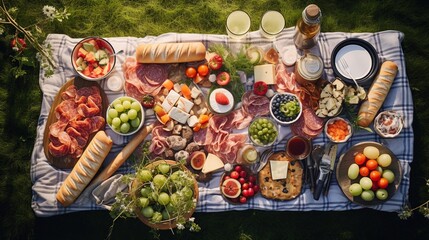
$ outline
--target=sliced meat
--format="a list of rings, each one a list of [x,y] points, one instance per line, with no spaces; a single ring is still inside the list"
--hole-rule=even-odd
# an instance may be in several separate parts
[[[76,85],[70,85],[66,90],[61,93],[61,97],[63,100],[74,99],[76,95],[77,91],[76,87],[74,86]]]
[[[57,121],[49,126],[49,131],[50,135],[56,138],[58,138],[59,133],[65,130],[66,126],[67,126],[67,122]]]
[[[314,110],[309,108],[305,108],[302,113],[302,114],[304,118],[305,124],[307,127],[308,128],[315,131],[318,131],[323,128],[324,124],[324,123],[323,119],[319,117],[315,114]]]
[[[138,64],[136,70],[137,77],[143,82],[147,82],[149,85],[154,86],[160,86],[168,77],[168,70],[169,64]]]
[[[251,117],[268,115],[269,113],[269,106],[270,100],[265,96],[261,96],[254,94],[252,91],[248,91],[243,95],[242,100],[242,108],[245,112],[248,115],[253,116]]]
[[[67,135],[68,133],[70,137],[75,139],[76,140],[79,147],[83,149],[86,145],[88,140],[88,135],[84,135],[79,132],[74,128],[73,127],[69,127],[66,129]]]

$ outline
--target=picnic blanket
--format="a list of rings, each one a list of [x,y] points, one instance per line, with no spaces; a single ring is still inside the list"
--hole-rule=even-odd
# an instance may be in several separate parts
[[[404,116],[405,123],[404,128],[400,135],[393,139],[382,139],[377,134],[364,131],[356,132],[348,142],[339,145],[338,151],[340,155],[357,143],[365,141],[373,141],[380,142],[392,150],[399,160],[403,169],[402,181],[396,194],[388,201],[383,204],[370,207],[377,210],[386,211],[398,211],[408,200],[408,193],[410,182],[410,165],[413,159],[413,144],[414,138],[412,126],[413,118],[413,105],[411,92],[406,72],[405,57],[400,44],[405,35],[400,32],[392,30],[374,33],[355,33],[333,32],[321,33],[318,45],[314,51],[322,57],[324,65],[324,79],[334,79],[334,74],[331,65],[331,54],[336,45],[343,40],[352,37],[360,38],[372,44],[375,48],[381,61],[390,60],[395,62],[399,68],[399,72],[383,105],[381,110],[397,110]],[[32,208],[37,216],[49,216],[68,213],[77,211],[105,209],[102,205],[98,205],[94,197],[87,195],[79,197],[77,201],[66,209],[56,200],[55,195],[70,171],[66,170],[56,169],[49,164],[43,150],[43,134],[51,105],[59,89],[68,80],[76,75],[72,68],[70,57],[73,48],[80,39],[60,34],[49,34],[45,42],[51,45],[54,59],[58,66],[53,76],[48,78],[44,77],[44,69],[40,70],[39,82],[43,95],[41,110],[37,130],[37,135],[31,158],[32,202]],[[328,196],[323,196],[316,202],[308,186],[304,186],[301,195],[294,200],[286,201],[275,201],[266,199],[259,195],[253,198],[245,204],[235,205],[228,203],[222,198],[219,188],[219,183],[222,172],[214,174],[211,182],[199,183],[199,200],[195,211],[202,212],[212,212],[253,209],[275,211],[308,211],[315,210],[319,211],[360,209],[362,206],[352,203],[342,194],[334,175],[331,181],[331,187]],[[147,36],[143,38],[131,37],[120,37],[106,38],[113,46],[116,51],[124,50],[124,54],[117,55],[116,74],[121,74],[121,65],[127,57],[134,56],[136,47],[142,43],[165,42],[178,42],[201,41],[207,46],[217,43],[225,44],[232,49],[238,49],[244,44],[258,45],[264,47],[269,47],[273,45],[279,49],[285,46],[293,44],[293,28],[287,28],[273,41],[263,38],[257,31],[249,33],[245,39],[238,41],[229,39],[226,35],[200,34],[168,33],[157,36]],[[131,137],[119,137],[106,126],[106,132],[114,140],[114,146],[106,161],[113,158],[129,140]],[[281,142],[273,148],[276,150],[284,150],[285,142],[292,134],[287,126],[281,128]],[[105,91],[110,101],[125,94],[125,92],[113,92],[108,90],[105,79],[98,82]],[[313,140],[313,144],[318,144],[322,145],[328,142],[326,134],[322,134]],[[127,162],[117,171],[121,174],[132,172],[131,165]],[[252,76],[247,76],[249,81],[253,81]]]

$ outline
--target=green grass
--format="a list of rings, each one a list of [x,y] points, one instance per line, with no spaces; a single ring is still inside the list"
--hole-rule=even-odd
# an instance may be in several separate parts
[[[112,220],[106,211],[83,212],[49,218],[35,218],[31,206],[30,156],[34,141],[42,94],[38,85],[38,69],[27,69],[29,74],[16,80],[8,73],[11,66],[9,45],[4,39],[0,39],[0,220],[0,239],[57,239],[105,239]],[[168,32],[225,34],[224,23],[228,13],[236,9],[243,9],[252,16],[251,30],[257,30],[260,18],[265,11],[271,9],[281,11],[285,17],[287,27],[293,26],[300,15],[303,8],[312,1],[270,0],[251,0],[247,1],[217,0],[208,1],[196,0],[141,0],[137,1],[101,0],[35,1],[18,0],[7,1],[6,5],[19,7],[18,21],[25,25],[32,23],[34,19],[42,14],[41,10],[44,5],[52,5],[58,8],[66,6],[71,15],[69,20],[44,26],[45,32],[62,33],[74,37],[97,35],[108,37],[121,36],[143,37],[147,35],[157,35]],[[407,72],[412,89],[415,106],[414,126],[416,149],[411,173],[410,204],[414,206],[429,199],[429,194],[425,182],[429,175],[429,149],[421,146],[429,146],[428,130],[429,114],[427,104],[429,44],[427,11],[429,2],[415,1],[368,1],[333,0],[328,1],[315,1],[323,11],[322,31],[373,32],[392,29],[406,33],[403,47],[406,58]],[[414,239],[427,239],[429,235],[428,220],[417,214],[407,221],[398,220],[396,214],[366,210],[342,212],[268,212],[250,210],[242,212],[205,213],[195,214],[203,232],[193,235],[171,236],[169,232],[163,232],[161,238],[194,239],[357,239],[393,238],[404,237]],[[147,227],[135,219],[118,220],[113,232],[113,239],[151,239],[152,235]]]

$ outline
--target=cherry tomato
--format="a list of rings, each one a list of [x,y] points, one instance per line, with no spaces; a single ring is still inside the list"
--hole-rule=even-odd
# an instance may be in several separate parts
[[[243,170],[241,165],[236,165],[238,166],[235,166],[234,170],[238,172],[241,172]]]
[[[242,203],[246,203],[247,199],[246,197],[242,196],[241,196],[239,200],[241,204]]]
[[[242,177],[240,177],[239,180],[240,184],[243,184],[247,181]]]
[[[360,175],[364,177],[369,175],[369,170],[368,168],[364,166],[365,167],[361,167],[359,170]]]
[[[360,165],[364,164],[366,160],[366,156],[362,153],[358,153],[355,157],[354,159],[356,164]]]
[[[366,166],[369,170],[373,170],[377,169],[378,165],[377,161],[372,159],[371,159],[366,162]]]
[[[253,188],[249,188],[248,191],[248,193],[249,197],[255,196],[254,195],[255,193]]]
[[[252,182],[248,182],[249,186],[249,188],[253,188],[254,185],[256,185]]]
[[[230,176],[226,176],[225,175],[224,180],[230,179],[231,177]]]
[[[378,183],[378,187],[382,188],[383,189],[387,188],[387,187],[389,183],[387,179],[382,177],[377,183]]]
[[[260,188],[259,189],[259,185],[255,185],[254,184],[253,189],[255,193],[259,192]]]
[[[371,190],[376,191],[378,188],[379,190],[378,182],[376,181],[372,181],[373,184],[372,185]]]
[[[237,171],[233,171],[230,173],[230,177],[236,179],[240,178],[239,177],[239,173]]]
[[[240,172],[240,177],[245,178],[247,176],[247,172],[243,170],[241,171]]]
[[[244,183],[244,185],[243,183],[241,188],[244,190],[249,189],[249,184],[248,183]]]
[[[268,90],[268,86],[265,82],[261,81],[257,81],[259,82],[255,82],[254,85],[253,89],[253,93],[260,96],[264,96]]]
[[[379,171],[375,170],[374,170],[370,172],[370,176],[371,180],[375,182],[379,181],[381,177],[381,173]]]
[[[196,77],[197,73],[197,70],[193,67],[188,67],[185,72],[185,73],[188,78],[192,78]]]
[[[16,37],[12,39],[10,44],[13,50],[21,52],[22,51],[26,48],[27,45],[25,39],[23,38],[18,38]]]
[[[207,65],[203,64],[201,65],[199,65],[197,69],[198,74],[201,76],[203,76],[203,77],[208,75],[209,73],[209,69]]]
[[[249,182],[255,183],[256,181],[256,177],[254,175],[250,175],[248,178]]]
[[[249,189],[244,189],[246,190],[242,190],[241,194],[243,195],[241,196],[248,197],[249,197]]]
[[[144,94],[146,95],[143,95],[141,103],[144,108],[153,108],[155,104],[155,99],[152,95],[148,94]]]

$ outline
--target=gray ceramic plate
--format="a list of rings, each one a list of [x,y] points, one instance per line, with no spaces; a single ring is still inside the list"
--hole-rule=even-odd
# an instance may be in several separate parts
[[[402,176],[402,168],[399,161],[392,151],[385,146],[377,142],[362,142],[355,145],[345,152],[341,157],[337,165],[336,174],[339,186],[347,198],[351,201],[358,204],[365,206],[369,206],[381,204],[387,201],[394,195],[398,188],[400,184]],[[351,181],[348,177],[348,169],[351,164],[354,163],[354,157],[357,153],[362,152],[365,147],[372,146],[379,148],[380,154],[387,153],[392,157],[392,161],[391,165],[384,169],[389,169],[395,174],[395,178],[394,182],[389,184],[387,188],[388,196],[387,200],[380,200],[375,197],[372,201],[367,201],[363,200],[360,196],[356,197],[352,196],[349,191],[349,186],[354,183],[358,183],[361,177]]]

